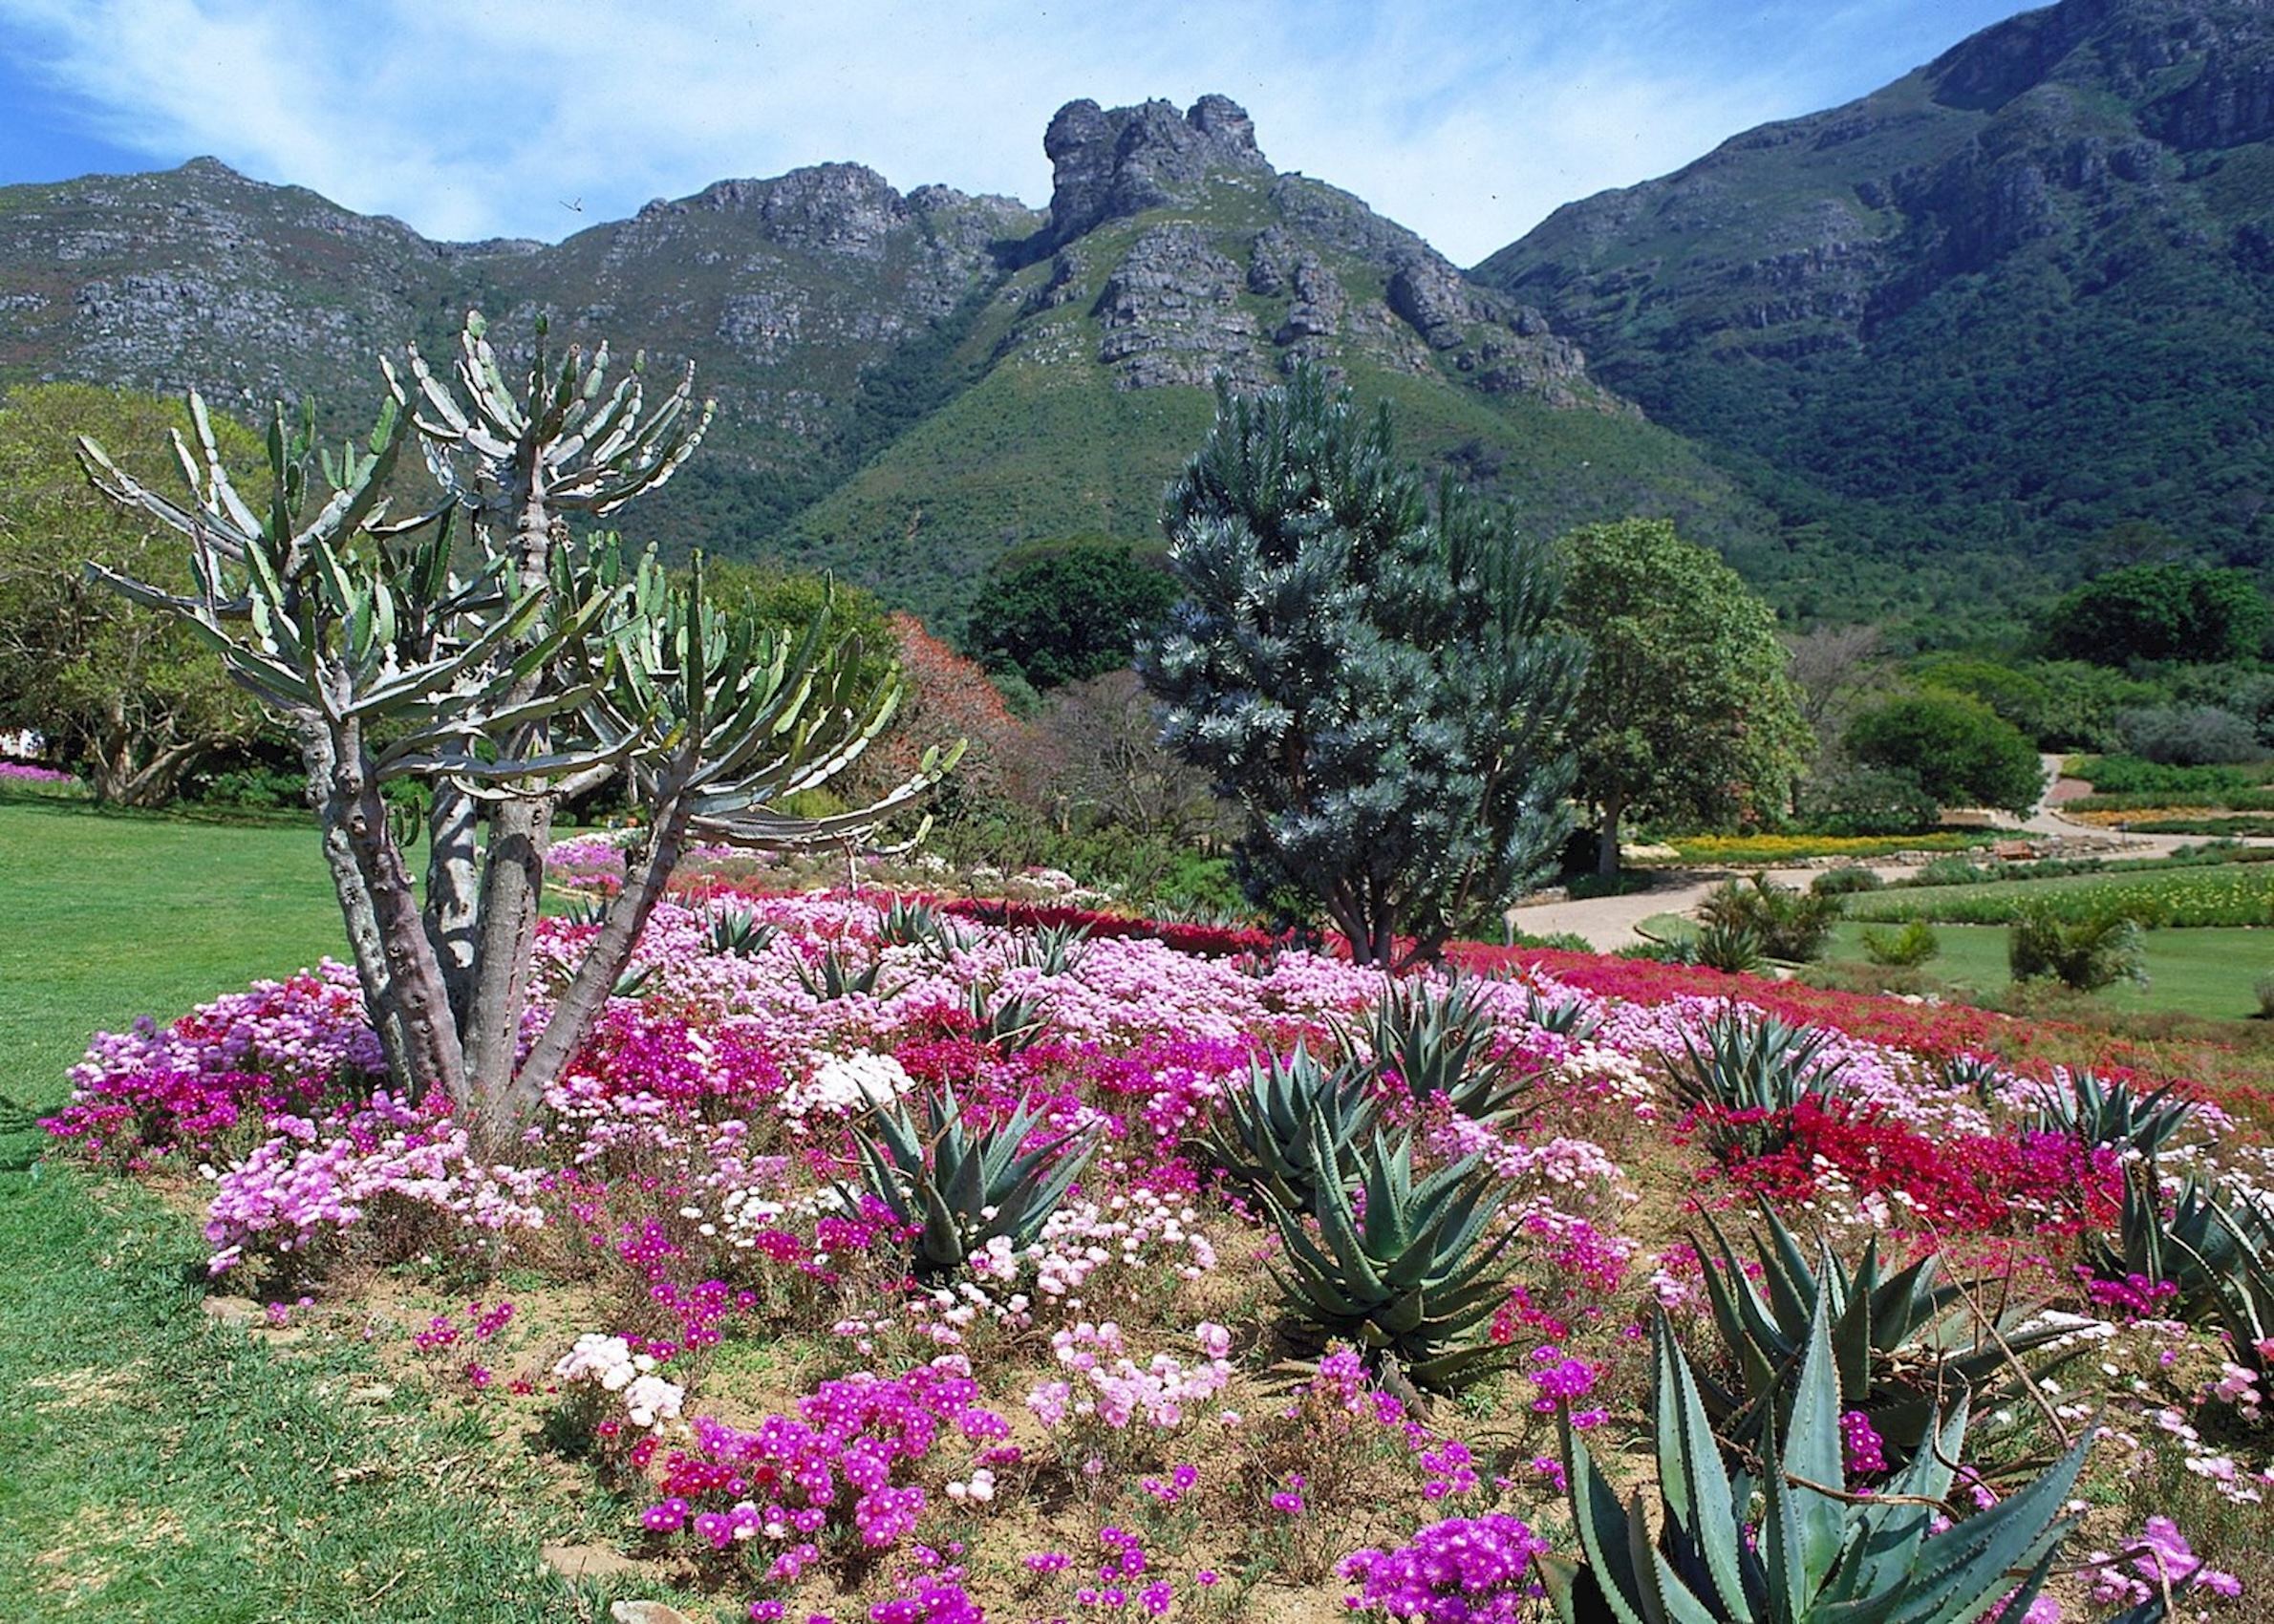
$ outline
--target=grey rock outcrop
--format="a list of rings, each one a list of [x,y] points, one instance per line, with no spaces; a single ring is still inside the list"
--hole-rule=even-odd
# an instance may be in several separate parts
[[[1105,111],[1087,98],[1068,103],[1055,115],[1044,136],[1044,151],[1054,166],[1054,189],[1050,206],[1049,246],[1060,246],[1110,220],[1193,199],[1212,172],[1242,171],[1267,178],[1274,172],[1255,143],[1253,123],[1243,109],[1224,96],[1204,96],[1183,116],[1165,99]]]

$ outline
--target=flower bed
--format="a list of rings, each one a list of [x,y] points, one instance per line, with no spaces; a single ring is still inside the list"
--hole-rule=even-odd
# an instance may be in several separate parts
[[[379,1270],[459,1293],[399,1354],[457,1402],[522,1418],[639,1505],[628,1549],[690,1565],[761,1620],[860,1611],[875,1624],[931,1618],[1272,1613],[1285,1587],[1379,1617],[1516,1619],[1536,1603],[1536,1557],[1563,1526],[1555,1426],[1633,1428],[1654,1313],[1702,1336],[1696,1225],[1765,1195],[1849,1247],[1868,1233],[1906,1255],[1945,1247],[2070,1308],[2114,1350],[2139,1315],[2075,1277],[2079,1243],[2115,1221],[2125,1158],[2034,1120],[2036,1082],[2012,1068],[1949,1080],[1944,1059],[2001,1052],[2027,1023],[1673,967],[1552,952],[1464,948],[1483,1036],[1522,1107],[1472,1122],[1366,1048],[1383,975],[1249,933],[1121,919],[1050,904],[953,903],[890,926],[877,897],[765,893],[738,879],[692,886],[658,909],[634,956],[640,996],[618,998],[520,1143],[479,1147],[437,1102],[390,1100],[351,973],[330,965],[95,1043],[50,1131],[107,1165],[206,1167],[213,1271],[281,1304],[341,1302]],[[1422,1404],[1390,1368],[1283,1318],[1276,1283],[1291,1264],[1266,1197],[1221,1175],[1228,1094],[1269,1059],[1345,1052],[1373,1067],[1369,1108],[1411,1143],[1418,1178],[1467,1161],[1490,1183],[1495,1297],[1479,1338],[1508,1367],[1468,1405]],[[1027,1234],[994,1233],[948,1268],[928,1260],[932,1220],[881,1199],[863,1139],[884,1112],[935,1108],[952,1092],[967,1132],[1016,1122],[1041,1159],[1086,1153],[1061,1204]],[[2181,1325],[2103,1383],[2134,1430],[2099,1452],[2111,1484],[2190,1427],[2189,1470],[2231,1499],[2267,1490],[2256,1388],[2216,1372],[2217,1341]],[[1731,1010],[1813,1025],[1840,1091],[1781,1112],[1758,1153],[1711,1152],[1715,1113],[1684,1108],[1673,1078],[1701,1033]],[[2171,1162],[2274,1184],[2274,1167],[2201,1109]],[[581,1318],[551,1318],[498,1295],[506,1264],[564,1289]],[[558,987],[594,930],[564,918],[541,930],[539,983]],[[726,950],[709,928],[726,892],[774,933]],[[560,866],[605,886],[609,852],[579,842]],[[1086,930],[1047,951],[1040,930]],[[2137,1526],[2101,1528],[2113,1550]]]

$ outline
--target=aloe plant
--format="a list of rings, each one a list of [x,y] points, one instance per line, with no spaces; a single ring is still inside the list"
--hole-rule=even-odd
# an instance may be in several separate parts
[[[2107,1083],[2090,1070],[2070,1074],[2066,1085],[2041,1084],[2035,1123],[2045,1131],[2072,1134],[2090,1144],[2133,1149],[2152,1159],[2175,1137],[2194,1109],[2194,1101],[2173,1097],[2174,1084],[2167,1084],[2142,1096],[2123,1082]]]
[[[998,1236],[1019,1249],[1032,1244],[1082,1172],[1095,1147],[1095,1138],[1079,1131],[1061,1134],[1031,1149],[1021,1148],[1040,1123],[1040,1112],[1029,1102],[995,1128],[969,1129],[960,1102],[952,1088],[928,1099],[920,1124],[901,1102],[882,1110],[855,1134],[866,1191],[885,1205],[899,1223],[912,1231],[917,1274],[933,1278],[951,1271]]]
[[[2237,1244],[2233,1230],[2220,1218],[2219,1198],[2192,1179],[2183,1181],[2168,1210],[2153,1162],[2129,1168],[2114,1237],[2094,1236],[2086,1243],[2085,1261],[2093,1273],[2104,1279],[2142,1278],[2155,1285],[2176,1287],[2175,1308],[2187,1318],[2217,1304],[2220,1284],[2234,1268]]]
[[[1390,984],[1365,1018],[1361,1036],[1378,1072],[1395,1071],[1417,1102],[1442,1097],[1453,1110],[1481,1122],[1504,1116],[1515,1110],[1527,1090],[1511,1079],[1511,1067],[1497,1054],[1501,1039],[1494,1011],[1470,983],[1455,979],[1440,987],[1422,981]],[[1345,1042],[1355,1058],[1358,1042]]]
[[[779,933],[777,926],[758,921],[747,908],[727,906],[713,913],[705,923],[705,940],[708,951],[713,954],[750,957],[762,952]]]
[[[2257,1375],[2262,1391],[2274,1386],[2274,1211],[2264,1196],[2243,1196],[2215,1208],[2217,1219],[2231,1242],[2226,1271],[2218,1285],[2220,1313],[2228,1334],[2232,1360]]]
[[[856,967],[838,944],[832,942],[811,965],[801,959],[792,968],[805,993],[818,999],[834,1000],[855,994],[883,997],[890,994],[880,991],[884,967],[881,959]]]
[[[1999,1062],[1987,1057],[1962,1053],[1946,1058],[1941,1068],[1941,1076],[1944,1085],[1955,1090],[1963,1090],[1971,1094],[1979,1103],[1987,1106],[1994,1100],[1999,1082],[2006,1073]]]
[[[1087,930],[1080,926],[1041,926],[1021,935],[1015,942],[1007,962],[1010,968],[1031,969],[1046,975],[1067,974],[1079,966],[1088,939]]]
[[[1758,1156],[1781,1147],[1789,1134],[1783,1119],[1805,1099],[1830,1100],[1840,1096],[1840,1064],[1824,1059],[1832,1034],[1789,1024],[1771,1016],[1749,1017],[1732,1007],[1702,1027],[1703,1049],[1686,1029],[1683,1036],[1684,1056],[1671,1066],[1675,1096],[1686,1108],[1720,1113],[1708,1126],[1716,1150]],[[1730,1113],[1746,1113],[1750,1120],[1728,1122]]]
[[[1307,1211],[1321,1190],[1341,1191],[1355,1175],[1359,1143],[1379,1117],[1367,1070],[1352,1062],[1328,1070],[1300,1044],[1285,1061],[1273,1055],[1251,1060],[1247,1079],[1227,1089],[1223,1121],[1205,1129],[1195,1141],[1226,1174],[1259,1192],[1267,1192],[1290,1210]],[[1315,1122],[1322,1125],[1331,1160],[1322,1174],[1312,1131]]]
[[[1530,988],[1526,995],[1526,1019],[1534,1027],[1565,1036],[1575,1042],[1585,1042],[1600,1027],[1600,1016],[1591,1010],[1586,1000],[1578,996],[1551,1000],[1535,988]]]
[[[2004,1391],[2022,1377],[2011,1358],[2056,1338],[2060,1328],[2026,1329],[2035,1308],[2003,1308],[1984,1321],[1972,1305],[1984,1294],[1975,1288],[1937,1282],[1939,1259],[1932,1254],[1898,1271],[1884,1270],[1873,1236],[1853,1271],[1842,1267],[1829,1247],[1820,1243],[1816,1264],[1767,1203],[1761,1208],[1765,1232],[1744,1255],[1709,1216],[1713,1248],[1692,1236],[1700,1255],[1720,1262],[1703,1271],[1715,1326],[1741,1372],[1734,1391],[1706,1378],[1702,1390],[1710,1414],[1728,1430],[1746,1430],[1770,1403],[1789,1404],[1787,1385],[1806,1351],[1815,1303],[1830,1303],[1832,1342],[1842,1410],[1861,1410],[1889,1446],[1906,1454],[1921,1446],[1938,1397],[1961,1385],[1979,1398]]]
[[[1568,1624],[2017,1624],[2039,1592],[2076,1519],[2061,1515],[2090,1445],[2090,1431],[2039,1478],[1987,1508],[1965,1514],[1949,1503],[1967,1426],[1968,1400],[1962,1390],[1949,1412],[1929,1417],[1935,1447],[1921,1449],[1871,1497],[1850,1496],[1845,1475],[1832,1302],[1819,1291],[1810,1314],[1789,1420],[1765,1411],[1758,1442],[1759,1474],[1727,1464],[1695,1375],[1662,1314],[1656,1328],[1653,1420],[1659,1507],[1656,1516],[1640,1490],[1622,1506],[1566,1415],[1561,1427],[1569,1495],[1580,1555],[1540,1558],[1541,1574],[1555,1613]],[[1938,1503],[1961,1518],[1934,1532]]]
[[[1040,998],[1025,994],[999,996],[998,990],[983,982],[974,982],[967,988],[965,1009],[973,1023],[972,1036],[1007,1054],[1029,1048],[1044,1035],[1048,1027]]]
[[[880,940],[890,946],[920,946],[945,958],[973,945],[970,935],[926,902],[894,896],[890,898],[880,915],[876,931]]]
[[[1273,1271],[1293,1312],[1327,1336],[1348,1337],[1380,1365],[1393,1367],[1419,1387],[1452,1392],[1514,1360],[1516,1349],[1475,1337],[1506,1296],[1506,1282],[1492,1267],[1518,1232],[1512,1227],[1489,1240],[1505,1188],[1473,1156],[1414,1182],[1410,1135],[1389,1146],[1378,1130],[1359,1156],[1358,1182],[1364,1200],[1362,1215],[1354,1217],[1348,1192],[1337,1184],[1319,1187],[1309,1207],[1318,1229],[1316,1239],[1299,1211],[1264,1190],[1263,1196],[1283,1251]],[[1337,1152],[1327,1123],[1315,1114],[1310,1126],[1312,1165],[1322,1169],[1334,1165]]]

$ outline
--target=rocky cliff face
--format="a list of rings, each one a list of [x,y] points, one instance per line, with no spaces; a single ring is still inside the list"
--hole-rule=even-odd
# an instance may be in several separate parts
[[[1891,529],[1925,546],[1976,540],[2059,559],[2106,524],[2138,518],[2187,529],[2238,561],[2274,560],[2274,12],[2261,0],[2069,0],[1986,29],[1897,83],[1842,108],[1749,131],[1664,179],[1573,203],[1475,269],[1475,280],[1542,308],[1555,328],[1585,346],[1599,376],[1672,425],[1813,483],[1823,495],[1876,504],[1853,545],[1883,545]],[[2201,433],[2205,409],[2226,426]]]
[[[1308,358],[1362,386],[1382,378],[1438,412],[1475,467],[1500,467],[1498,402],[1632,420],[1635,409],[1592,381],[1579,352],[1532,306],[1466,282],[1429,245],[1332,186],[1273,170],[1242,108],[1212,95],[1190,106],[1067,104],[1043,135],[1056,181],[1047,211],[934,185],[902,193],[864,165],[829,162],[771,179],[729,179],[553,244],[432,244],[396,221],[357,216],[308,192],[255,183],[207,160],[160,174],[0,190],[0,379],[68,377],[171,391],[189,385],[248,416],[275,397],[313,397],[342,431],[373,404],[376,354],[404,343],[445,344],[465,308],[480,307],[508,347],[545,318],[557,340],[599,334],[668,370],[691,360],[721,409],[707,449],[646,513],[668,542],[824,562],[930,609],[967,592],[989,553],[1039,534],[1150,532],[1157,491],[1199,436],[1214,378],[1258,388]],[[909,537],[939,537],[946,524],[973,562],[945,572]],[[1122,498],[1085,514],[1100,470]],[[1006,424],[1033,438],[1002,452]],[[1013,467],[1030,449],[1043,468]]]

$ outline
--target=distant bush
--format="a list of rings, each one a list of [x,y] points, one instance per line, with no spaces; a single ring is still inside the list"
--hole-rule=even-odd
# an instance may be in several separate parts
[[[1819,956],[1841,912],[1837,896],[1795,890],[1757,875],[1750,882],[1731,881],[1709,895],[1699,913],[1708,930],[1719,929],[1731,940],[1738,934],[1752,937],[1757,954],[1791,962],[1808,962]],[[1713,963],[1701,933],[1701,960]]]
[[[2152,763],[2183,767],[2239,763],[2262,759],[2267,753],[2249,719],[2219,707],[2199,704],[2130,710],[2117,714],[2116,730],[2131,753]]]
[[[1506,931],[1504,945],[1512,948],[1537,949],[1593,954],[1599,951],[1585,937],[1574,932],[1555,932],[1534,933],[1519,930]]]
[[[1893,968],[1912,968],[1935,957],[1940,953],[1940,941],[1933,929],[1922,921],[1914,920],[1896,930],[1867,926],[1859,935],[1865,956],[1875,965]]]
[[[1820,873],[1812,881],[1810,888],[1813,894],[1835,896],[1883,888],[1885,882],[1877,872],[1869,868],[1850,865],[1834,868]]]
[[[2076,763],[2075,774],[2092,784],[2096,795],[2214,796],[2251,789],[2263,775],[2232,764],[2209,765],[2181,765],[2143,759],[2135,755],[2109,755],[2086,758]]]
[[[1645,939],[1617,950],[1613,956],[1626,960],[1637,960],[1680,965],[1700,963],[1698,939],[1675,940]]]
[[[1856,718],[1845,739],[1852,754],[1862,763],[1914,774],[1924,793],[1943,806],[1987,806],[2021,812],[2033,806],[2043,786],[2043,773],[2034,742],[1979,700],[1933,694],[1894,700]]]
[[[2268,603],[2245,571],[2168,563],[2135,566],[2111,571],[2067,594],[2050,611],[2047,624],[2048,642],[2061,653],[2104,665],[2186,660],[2209,663],[2247,659],[2257,654],[2270,623]]]
[[[2008,942],[2009,971],[2015,982],[2051,978],[2075,991],[2095,992],[2125,978],[2145,985],[2140,927],[2122,912],[2106,911],[2079,919],[2065,919],[2050,910],[2030,908],[2011,925]]]
[[[1809,780],[1798,793],[1796,814],[1800,822],[1815,832],[1837,837],[1900,835],[1935,828],[1938,813],[1936,801],[1923,788],[1917,774],[1905,769],[1849,763]]]

